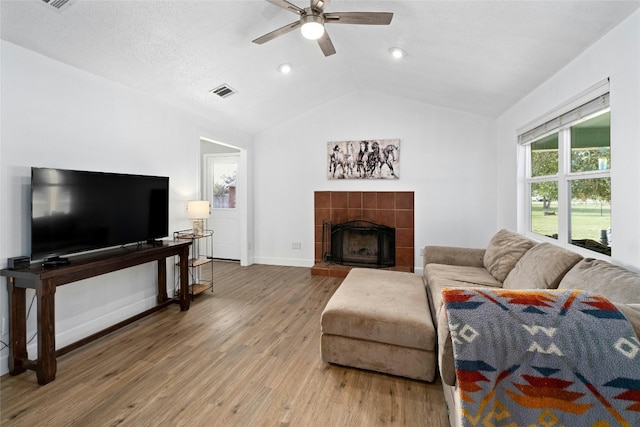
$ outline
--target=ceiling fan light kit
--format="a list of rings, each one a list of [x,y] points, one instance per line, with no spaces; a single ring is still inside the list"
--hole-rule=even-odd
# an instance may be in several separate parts
[[[303,17],[302,18],[301,34],[307,39],[311,40],[315,40],[319,39],[323,35],[325,31],[324,26],[324,19],[320,16],[311,14]]]
[[[337,12],[325,13],[323,8],[327,5],[327,0],[310,0],[310,7],[302,9],[286,0],[265,0],[268,2],[298,15],[300,20],[293,22],[253,40],[253,43],[259,44],[263,44],[295,29],[301,27],[302,34],[305,38],[318,41],[318,44],[325,56],[329,56],[337,53],[328,34],[325,30],[324,25],[332,23],[343,24],[376,25],[390,25],[394,13],[386,12]]]

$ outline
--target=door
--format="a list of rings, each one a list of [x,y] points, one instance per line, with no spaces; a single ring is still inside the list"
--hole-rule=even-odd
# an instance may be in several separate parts
[[[209,227],[214,231],[214,243],[213,254],[214,258],[234,260],[240,260],[240,213],[237,204],[238,165],[241,163],[239,154],[220,153],[206,156],[206,171],[205,186],[206,196],[211,205],[211,214],[208,220]]]

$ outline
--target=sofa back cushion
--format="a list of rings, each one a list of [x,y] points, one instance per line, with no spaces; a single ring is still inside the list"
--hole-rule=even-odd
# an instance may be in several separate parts
[[[617,309],[624,314],[624,315],[631,324],[639,338],[640,336],[640,304],[630,304],[614,303]]]
[[[589,258],[585,258],[579,262],[564,276],[559,285],[559,289],[579,289],[587,291],[603,296],[613,302],[629,304],[636,304],[640,303],[640,274],[631,271],[621,267],[602,260],[598,260]]]
[[[553,289],[557,288],[561,280],[570,269],[583,258],[582,256],[576,253],[549,243],[544,242],[536,245],[525,253],[505,279],[503,286],[506,289]]]
[[[493,236],[486,249],[483,260],[484,266],[489,272],[493,276],[502,283],[516,264],[525,253],[536,244],[534,241],[518,233],[506,229],[502,229]]]

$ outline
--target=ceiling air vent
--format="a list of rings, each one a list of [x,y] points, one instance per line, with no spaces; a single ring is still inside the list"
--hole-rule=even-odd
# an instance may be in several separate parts
[[[76,0],[41,0],[50,6],[55,8],[59,10],[63,8],[66,5]]]
[[[76,0],[42,0],[44,3],[58,10],[60,10],[64,8],[74,2]]]
[[[222,85],[217,87],[211,90],[210,92],[219,96],[222,98],[225,98],[237,93],[237,91],[233,89],[229,86],[225,84]]]

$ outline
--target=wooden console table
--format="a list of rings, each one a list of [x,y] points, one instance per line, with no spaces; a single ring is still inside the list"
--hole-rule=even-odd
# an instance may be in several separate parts
[[[177,242],[164,242],[160,245],[141,244],[70,257],[71,264],[49,268],[33,265],[29,268],[15,270],[5,269],[0,271],[0,275],[7,277],[9,305],[10,338],[9,355],[9,370],[11,375],[17,375],[28,369],[35,370],[39,384],[44,385],[54,380],[57,368],[56,358],[165,307],[175,302],[179,302],[182,312],[189,309],[188,264],[190,240]],[[157,260],[158,282],[157,305],[152,308],[56,351],[55,340],[55,297],[56,287],[62,285]],[[34,361],[28,359],[26,331],[26,289],[35,289],[37,305],[38,358]],[[166,259],[178,255],[180,258],[180,291],[176,301],[168,298],[166,290]]]

